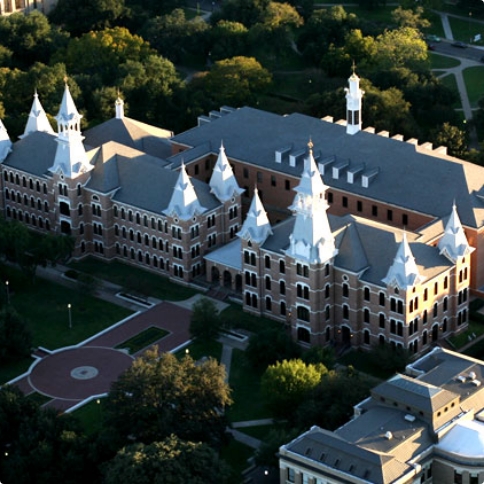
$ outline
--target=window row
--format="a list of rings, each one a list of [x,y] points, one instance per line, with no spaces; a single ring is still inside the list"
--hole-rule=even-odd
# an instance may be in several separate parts
[[[30,206],[32,208],[37,208],[39,211],[43,209],[45,212],[49,212],[49,206],[48,202],[44,202],[40,199],[36,199],[32,196],[28,197],[25,193],[23,196],[20,192],[10,191],[7,189],[5,189],[5,196],[6,200],[10,200],[26,206]]]
[[[18,211],[14,208],[7,206],[6,209],[6,214],[7,218],[11,218],[42,229],[50,230],[50,223],[48,219],[37,216],[33,214],[29,214],[28,212],[23,212],[19,210]]]
[[[13,184],[21,185],[27,189],[27,180],[25,176],[23,176],[20,182],[20,176],[11,172],[4,171],[4,180]],[[29,189],[34,190],[34,184],[35,184],[35,188],[37,192],[41,193],[41,188],[40,181],[36,180],[35,182],[30,178],[28,180],[28,185]],[[47,194],[47,184],[43,182],[42,187],[43,194]]]

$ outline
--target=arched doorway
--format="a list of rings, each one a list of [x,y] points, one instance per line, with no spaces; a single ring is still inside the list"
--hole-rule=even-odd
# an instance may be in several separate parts
[[[297,340],[301,342],[308,343],[310,343],[310,333],[308,329],[303,327],[298,327],[297,330]]]
[[[342,326],[342,343],[345,345],[350,345],[351,343],[351,332],[350,328],[346,326]]]
[[[232,278],[231,274],[227,269],[223,274],[223,286],[227,288],[231,288],[232,284]]]
[[[235,289],[237,292],[241,292],[242,288],[242,276],[239,274],[238,273],[235,277]]]
[[[218,284],[220,283],[220,273],[217,267],[213,266],[211,270],[211,281]]]
[[[434,326],[432,328],[432,342],[436,342],[438,340],[438,336],[439,328],[438,324],[434,324]]]

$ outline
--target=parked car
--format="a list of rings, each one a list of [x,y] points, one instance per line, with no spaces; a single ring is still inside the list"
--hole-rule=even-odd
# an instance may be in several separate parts
[[[467,44],[461,41],[456,41],[451,44],[451,45],[455,47],[462,48],[467,48]]]
[[[427,43],[427,46],[428,50],[432,50],[431,51],[435,50],[435,45],[430,43]]]
[[[441,40],[441,38],[435,35],[431,34],[430,34],[426,36],[426,39],[431,42],[440,42]]]

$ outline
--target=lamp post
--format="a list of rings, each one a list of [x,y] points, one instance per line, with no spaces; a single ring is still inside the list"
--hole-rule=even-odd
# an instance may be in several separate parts
[[[5,283],[6,287],[6,293],[7,301],[7,305],[11,304],[10,303],[9,287],[9,283],[8,279]]]
[[[71,330],[72,326],[72,322],[71,307],[72,307],[70,303],[67,305],[69,317],[69,327]]]

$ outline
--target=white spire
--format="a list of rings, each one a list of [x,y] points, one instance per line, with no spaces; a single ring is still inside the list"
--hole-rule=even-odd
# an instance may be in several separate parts
[[[0,163],[4,161],[8,155],[12,150],[12,143],[10,139],[7,131],[1,119],[0,120]]]
[[[186,171],[184,163],[182,164],[179,176],[174,188],[171,199],[165,213],[171,216],[176,216],[182,220],[188,220],[196,214],[203,213],[206,209],[200,204],[192,183]]]
[[[459,217],[457,211],[455,203],[453,203],[452,212],[446,225],[444,232],[444,234],[438,243],[438,247],[440,250],[440,254],[444,255],[455,264],[458,258],[468,255],[475,249],[470,247]]]
[[[221,145],[218,158],[213,170],[209,184],[211,188],[211,192],[216,196],[219,201],[225,202],[235,195],[241,194],[244,190],[240,188],[236,180],[231,166],[227,158],[223,144]]]
[[[385,284],[397,287],[403,290],[406,290],[422,282],[424,279],[419,273],[415,260],[407,240],[406,232],[404,232],[402,241],[400,244],[392,265],[390,267],[386,276],[383,280]]]
[[[249,211],[240,231],[237,235],[244,240],[250,240],[258,244],[263,244],[269,235],[273,234],[266,212],[258,194],[258,190],[256,187]]]
[[[290,246],[286,253],[294,258],[303,259],[310,263],[323,263],[334,257],[338,253],[327,216],[328,205],[326,201],[325,194],[327,188],[324,184],[314,159],[312,151],[313,143],[309,142],[309,155],[305,162],[305,167],[301,177],[300,184],[294,189],[297,193],[290,208],[296,217],[293,231],[290,237]]]
[[[50,134],[54,134],[54,131],[48,119],[44,109],[40,102],[37,91],[35,91],[34,98],[25,129],[23,135],[19,136],[22,138],[33,132],[45,132]]]
[[[349,84],[349,88],[345,88],[347,105],[347,124],[346,133],[352,135],[360,131],[362,127],[362,98],[365,92],[359,88],[359,78],[355,72],[355,66],[353,63],[353,72],[348,80]]]
[[[93,169],[93,165],[89,163],[83,143],[84,138],[81,134],[80,127],[80,122],[82,117],[78,112],[66,83],[62,102],[56,118],[58,125],[58,134],[56,140],[58,144],[53,165],[49,170],[54,173],[61,172],[68,178],[74,178]]]
[[[115,118],[118,119],[123,119],[124,117],[124,102],[120,97],[118,93],[118,96],[115,102]]]

